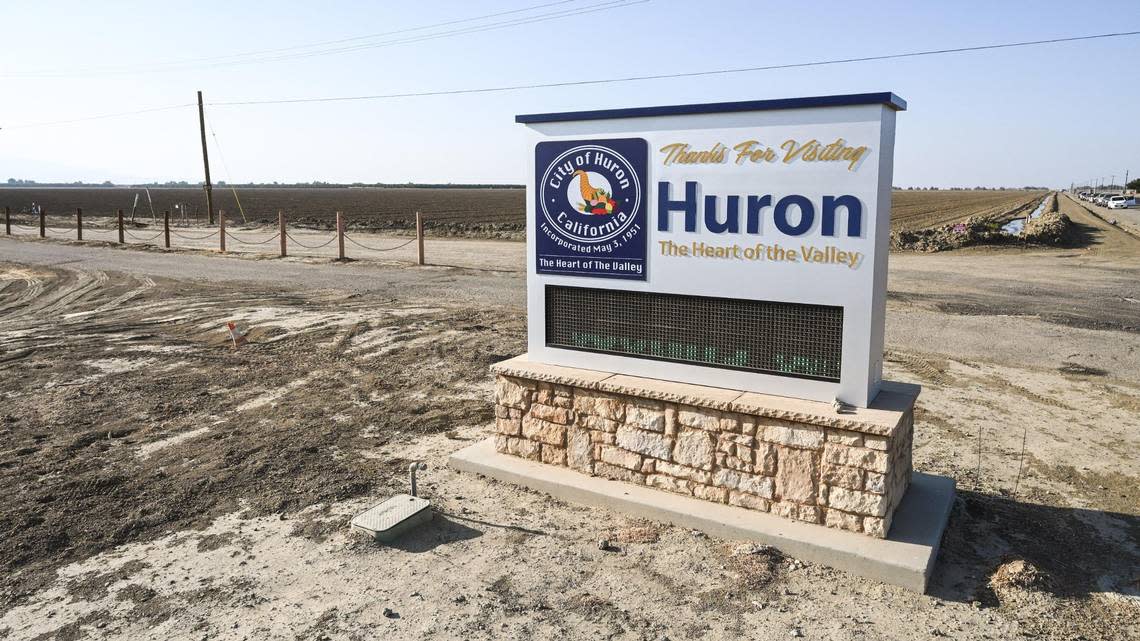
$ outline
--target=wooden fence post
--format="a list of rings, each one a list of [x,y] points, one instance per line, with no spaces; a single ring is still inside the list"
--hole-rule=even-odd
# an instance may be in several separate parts
[[[77,240],[82,241],[83,239],[83,225],[82,208],[77,208],[76,211],[77,236]]]
[[[40,238],[46,238],[46,209],[41,207],[39,217],[39,232]]]
[[[169,210],[164,210],[164,242],[165,248],[169,249],[171,247],[170,236],[170,214]]]
[[[218,214],[220,245],[220,253],[226,253],[226,247],[225,210],[219,210]]]
[[[122,209],[117,209],[118,244],[124,244],[125,240],[124,233],[124,214]]]
[[[4,209],[5,213],[5,227],[6,235],[11,235],[11,231],[10,208],[6,205]]]
[[[415,220],[417,241],[418,253],[418,265],[424,265],[424,232],[422,214],[418,211],[415,214]]]
[[[345,260],[344,237],[344,224],[342,212],[338,211],[336,214],[336,222],[338,241],[338,252],[339,260]]]
[[[282,209],[278,211],[279,222],[280,257],[286,257],[287,255],[286,217]]]

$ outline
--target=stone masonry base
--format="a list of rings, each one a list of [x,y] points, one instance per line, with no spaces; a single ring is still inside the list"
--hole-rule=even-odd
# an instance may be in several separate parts
[[[914,403],[918,387],[888,383],[870,407],[838,412],[830,404],[533,363],[524,355],[492,366],[495,374],[495,447],[499,452],[608,478],[881,538],[887,537],[893,514],[910,482]]]

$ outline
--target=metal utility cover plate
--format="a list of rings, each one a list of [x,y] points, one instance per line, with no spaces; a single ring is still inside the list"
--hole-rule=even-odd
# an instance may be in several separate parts
[[[374,506],[353,518],[351,525],[352,529],[366,533],[378,540],[387,541],[394,539],[407,530],[430,519],[432,515],[429,500],[405,494],[400,494]]]

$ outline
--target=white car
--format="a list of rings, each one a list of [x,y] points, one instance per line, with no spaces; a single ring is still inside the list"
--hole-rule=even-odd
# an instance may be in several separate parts
[[[1106,205],[1109,209],[1122,209],[1132,207],[1136,205],[1135,198],[1133,197],[1126,197],[1122,195],[1116,195],[1108,198]]]

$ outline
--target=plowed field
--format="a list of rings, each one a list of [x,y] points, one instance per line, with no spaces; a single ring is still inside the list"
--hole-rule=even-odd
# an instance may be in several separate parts
[[[1047,192],[1041,191],[1009,190],[981,191],[895,191],[893,195],[891,231],[911,231],[942,226],[957,222],[972,216],[976,217],[1001,219],[1007,217],[1012,217],[1012,213],[1023,206],[1040,201]]]
[[[275,223],[279,209],[292,221],[330,227],[337,210],[346,214],[351,227],[390,229],[408,228],[413,225],[415,211],[422,212],[430,226],[499,226],[521,230],[525,222],[525,192],[519,189],[347,188],[250,188],[237,190],[240,206],[231,189],[218,186],[215,190],[215,206],[226,211],[232,221],[244,217],[249,222]],[[10,206],[14,212],[29,210],[33,202],[47,208],[49,213],[73,212],[77,207],[83,208],[86,216],[109,216],[123,208],[129,217],[136,193],[140,195],[136,216],[149,220],[151,208],[159,214],[168,209],[176,221],[181,217],[175,204],[186,203],[188,219],[201,218],[206,210],[204,193],[198,188],[150,189],[150,202],[144,190],[131,188],[79,188],[31,189],[0,189],[0,206]],[[1038,201],[1046,193],[1020,190],[987,190],[983,191],[896,191],[893,196],[892,231],[915,230],[945,225],[973,216],[1002,218],[1029,202]]]

